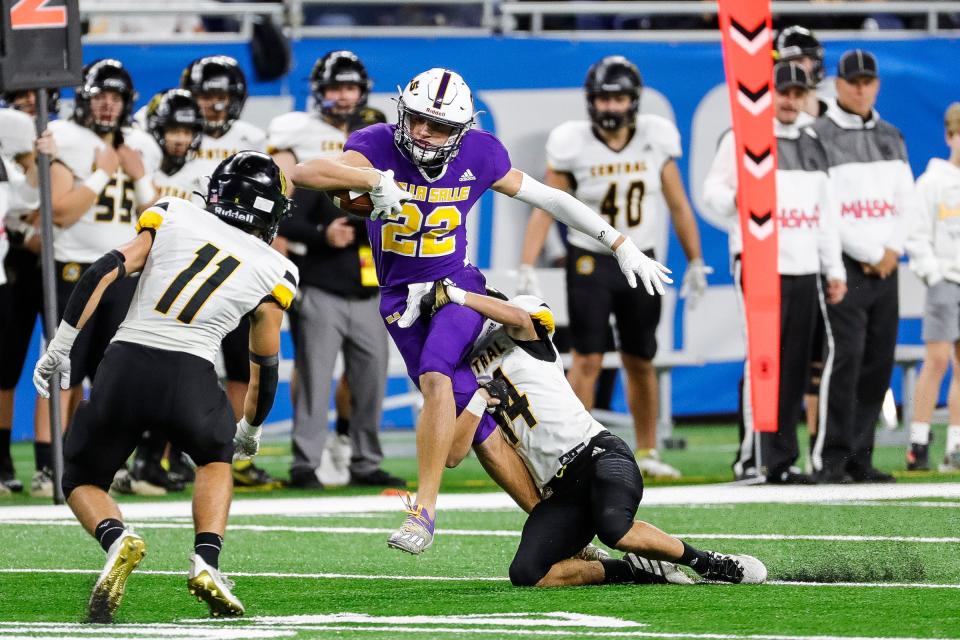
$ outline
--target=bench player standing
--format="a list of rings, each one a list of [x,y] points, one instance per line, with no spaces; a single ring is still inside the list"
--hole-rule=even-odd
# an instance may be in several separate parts
[[[219,571],[219,559],[233,488],[230,465],[235,449],[245,457],[257,453],[261,425],[273,404],[278,378],[279,335],[283,314],[296,293],[297,268],[269,246],[282,217],[288,214],[284,175],[268,155],[243,151],[219,164],[211,177],[205,210],[177,198],[162,199],[140,215],[135,238],[101,257],[86,269],[68,300],[61,324],[35,368],[34,381],[39,393],[48,398],[54,372],[69,380],[72,350],[77,337],[105,297],[131,273],[142,273],[135,281],[137,294],[102,362],[90,400],[79,405],[65,442],[63,488],[68,504],[86,531],[98,540],[108,557],[91,595],[88,614],[92,622],[109,622],[120,604],[127,578],[145,556],[146,541],[123,523],[118,506],[105,491],[146,430],[163,432],[198,464],[193,499],[195,539],[188,580],[189,592],[207,603],[213,616],[243,615],[244,607],[231,592],[231,584]],[[244,316],[250,316],[249,355],[250,383],[239,424],[217,378],[213,363],[223,337]],[[149,381],[151,403],[134,388],[138,381]]]
[[[554,213],[558,219],[596,239],[613,252],[628,281],[635,285],[638,274],[651,295],[669,280],[664,267],[644,255],[630,239],[617,232],[596,213],[570,195],[544,185],[512,167],[505,147],[490,133],[471,130],[476,114],[470,89],[459,75],[448,69],[434,68],[417,75],[405,86],[398,101],[398,125],[377,124],[353,133],[339,159],[318,159],[297,165],[294,173],[296,185],[324,190],[341,189],[370,193],[374,208],[367,226],[381,288],[380,313],[407,366],[408,373],[424,394],[424,406],[417,423],[418,504],[410,504],[405,522],[388,540],[389,546],[418,555],[433,543],[436,501],[445,462],[452,443],[455,419],[478,387],[465,358],[482,325],[482,317],[474,311],[458,307],[445,307],[428,323],[414,323],[419,313],[419,300],[438,279],[449,278],[466,290],[482,292],[485,284],[482,273],[467,260],[465,216],[485,191],[491,189]],[[495,429],[489,419],[476,432],[480,442]]]
[[[698,229],[675,161],[681,154],[679,132],[669,120],[652,114],[638,114],[642,79],[635,65],[622,56],[607,56],[590,67],[584,84],[590,121],[569,121],[555,128],[548,138],[546,184],[571,193],[608,220],[611,225],[638,245],[652,259],[663,221],[658,195],[665,198],[682,247],[689,262],[680,293],[692,305],[706,291],[706,276],[713,271],[703,263]],[[680,477],[680,472],[659,459],[656,449],[656,423],[658,411],[658,386],[653,361],[657,349],[656,332],[661,316],[661,299],[627,287],[609,250],[593,238],[572,229],[568,234],[569,252],[565,266],[573,361],[567,378],[584,405],[593,408],[596,382],[601,372],[611,313],[616,319],[618,342],[625,372],[628,405],[633,416],[638,460],[642,473],[655,477]],[[537,291],[533,265],[541,250],[553,218],[543,210],[534,209],[524,241],[519,291]]]
[[[181,76],[181,87],[189,91],[198,103],[203,121],[203,135],[197,157],[217,163],[242,150],[266,151],[266,134],[261,128],[240,119],[248,94],[247,80],[236,59],[223,55],[200,57],[188,65]],[[226,379],[227,394],[236,415],[240,415],[250,374],[246,362],[248,323],[244,318],[238,326],[225,337],[222,349]],[[251,459],[234,464],[234,480],[238,485],[273,488],[276,483],[265,470],[255,466]]]

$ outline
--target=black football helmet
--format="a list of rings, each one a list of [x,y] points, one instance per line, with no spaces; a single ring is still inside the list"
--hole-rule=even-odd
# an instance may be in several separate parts
[[[368,96],[373,84],[364,65],[357,55],[352,52],[344,50],[331,51],[317,60],[310,74],[310,88],[316,107],[325,117],[342,123],[352,118],[366,106]],[[338,113],[333,110],[334,104],[324,100],[324,91],[327,87],[338,84],[355,84],[359,86],[361,91],[360,99],[353,110],[348,113]]]
[[[239,118],[248,95],[248,88],[244,73],[234,58],[222,55],[199,58],[190,63],[181,75],[181,88],[188,90],[196,97],[208,92],[219,91],[227,92],[228,102],[215,105],[217,111],[226,111],[227,118],[220,122],[204,121],[204,132],[216,136],[226,133],[235,121]]]
[[[586,93],[588,114],[594,125],[601,129],[614,130],[624,126],[634,126],[639,108],[640,94],[643,84],[641,75],[637,67],[624,56],[606,56],[591,66],[585,79],[584,88]],[[594,104],[594,98],[603,94],[626,94],[632,97],[631,107],[624,113],[598,111]]]
[[[35,116],[36,103],[34,100],[34,112],[30,112],[15,103],[27,94],[33,93],[39,91],[35,89],[27,89],[15,91],[7,91],[0,93],[0,105],[11,108],[27,112],[28,115]],[[47,89],[48,112],[53,118],[59,113],[60,103],[60,89]]]
[[[209,181],[206,210],[227,223],[259,237],[268,244],[275,238],[280,222],[290,214],[290,201],[286,196],[287,182],[282,171],[269,155],[255,151],[240,151],[221,162],[213,172]]]
[[[169,175],[178,171],[199,148],[202,140],[203,123],[199,108],[191,93],[182,89],[171,89],[155,95],[147,107],[146,118],[147,130],[157,142],[163,152],[162,170]],[[165,139],[166,130],[171,127],[183,127],[192,130],[192,138],[186,154],[176,157],[167,152]]]
[[[113,59],[102,59],[93,62],[84,67],[82,73],[83,83],[76,89],[74,110],[72,118],[79,124],[90,129],[99,135],[117,132],[130,121],[133,105],[137,97],[131,77],[120,61]],[[91,99],[96,95],[105,91],[115,91],[122,97],[124,105],[119,118],[113,122],[95,120],[91,108]]]
[[[810,29],[797,25],[793,25],[782,29],[775,40],[774,57],[776,61],[795,61],[803,57],[809,57],[813,62],[813,67],[811,71],[812,88],[818,85],[825,77],[824,61],[825,49]]]

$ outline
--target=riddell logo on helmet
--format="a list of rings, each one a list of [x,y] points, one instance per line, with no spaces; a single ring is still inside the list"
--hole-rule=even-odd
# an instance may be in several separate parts
[[[428,106],[425,110],[427,113],[441,117],[445,117],[445,112],[440,110],[434,109]]]
[[[253,214],[240,212],[232,209],[227,209],[216,205],[215,210],[215,214],[219,216],[236,220],[241,222],[250,223],[254,222],[254,218]]]

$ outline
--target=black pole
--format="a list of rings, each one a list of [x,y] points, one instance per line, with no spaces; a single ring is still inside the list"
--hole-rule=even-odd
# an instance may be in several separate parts
[[[50,191],[50,157],[44,153],[38,153],[37,158],[39,185],[41,225],[41,255],[44,308],[43,321],[46,340],[52,339],[57,327],[57,309],[55,275],[52,205]],[[54,487],[53,496],[54,504],[64,504],[65,500],[62,489],[63,461],[61,432],[60,375],[55,373],[50,383],[49,413],[54,477]],[[46,89],[38,89],[36,126],[38,136],[47,129],[48,117],[48,95]]]

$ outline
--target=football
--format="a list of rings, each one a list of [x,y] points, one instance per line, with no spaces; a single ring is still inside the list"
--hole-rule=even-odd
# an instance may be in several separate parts
[[[368,218],[373,210],[373,205],[372,200],[369,194],[345,190],[335,190],[326,192],[335,205],[345,212],[359,217]]]

